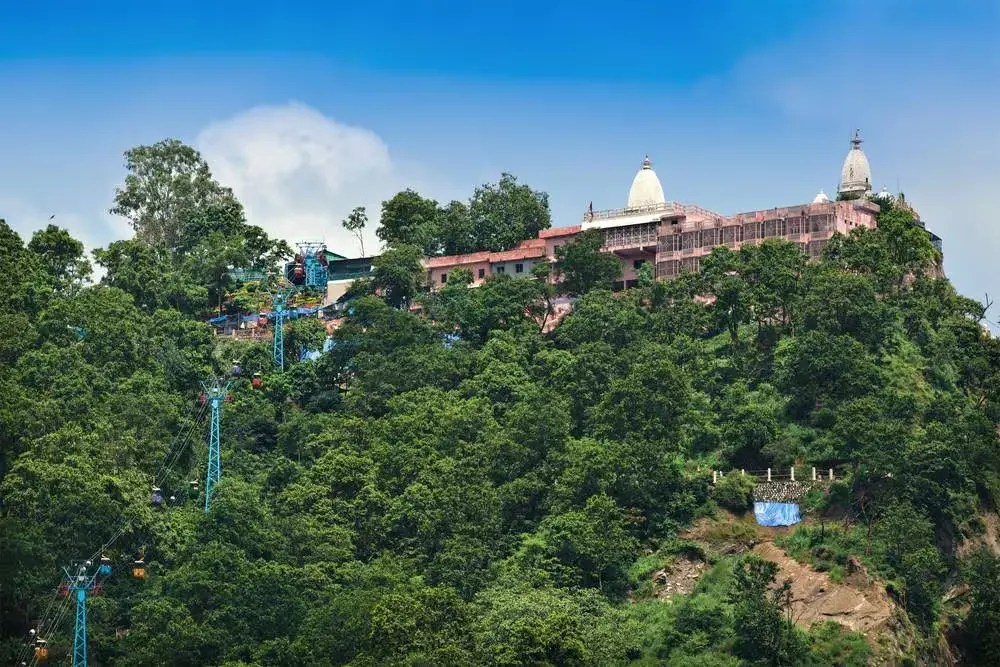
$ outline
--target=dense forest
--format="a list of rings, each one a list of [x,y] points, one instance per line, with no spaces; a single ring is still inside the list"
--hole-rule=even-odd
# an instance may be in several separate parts
[[[217,338],[205,318],[234,304],[231,266],[266,270],[290,254],[288,245],[249,223],[232,191],[217,183],[195,150],[173,141],[131,150],[111,211],[130,220],[136,235],[94,252],[101,279],[70,232],[53,225],[24,240],[0,223],[0,663],[35,664],[29,630],[47,639],[50,664],[65,664],[72,645],[73,602],[57,591],[71,562],[107,556],[113,569],[89,601],[88,658],[94,665],[860,665],[886,662],[1000,664],[1000,561],[986,538],[1000,498],[1000,343],[984,332],[985,305],[959,295],[935,269],[941,258],[904,204],[883,199],[878,228],[835,237],[814,263],[793,244],[777,242],[714,252],[697,273],[657,282],[647,269],[637,288],[612,293],[615,269],[586,234],[528,280],[498,275],[473,290],[460,270],[438,291],[426,292],[421,255],[508,247],[550,225],[547,198],[508,176],[446,206],[407,190],[384,203],[377,235],[384,245],[371,279],[357,282],[331,349],[317,360],[298,362],[298,350],[317,348],[327,335],[318,319],[294,320],[286,325],[287,364],[276,370],[268,343]],[[751,526],[752,477],[730,476],[713,486],[711,471],[793,467],[835,469],[836,479],[803,502],[804,522],[778,539],[789,553],[836,579],[855,560],[883,585],[899,608],[891,647],[829,622],[802,628],[789,613],[789,590],[774,565],[749,551],[716,549],[685,532],[701,520],[738,534]],[[246,369],[221,411],[222,473],[209,513],[189,482],[205,478],[207,425],[199,381],[227,373],[234,358]],[[653,572],[694,553],[707,568],[691,590],[664,600],[654,592]],[[575,299],[573,312],[551,327],[552,302],[563,291]],[[344,226],[361,231],[368,215],[358,208]],[[170,501],[155,507],[149,497],[154,483]],[[136,559],[144,559],[145,579],[130,574]],[[261,389],[251,388],[249,371],[263,373]]]

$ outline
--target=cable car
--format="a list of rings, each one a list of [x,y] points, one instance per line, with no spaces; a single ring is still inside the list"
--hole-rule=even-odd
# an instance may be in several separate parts
[[[200,392],[198,400],[200,405],[204,405],[207,401],[207,396],[205,392]]]
[[[110,558],[102,555],[98,571],[99,575],[107,576],[111,575],[112,571],[111,562]]]
[[[294,257],[294,263],[300,265],[302,264],[304,260],[302,255],[297,253]]]
[[[199,484],[196,480],[189,481],[189,497],[193,499],[197,499],[200,494],[200,489]]]
[[[269,321],[265,313],[261,312],[258,317],[257,324],[258,327],[266,327]]]
[[[262,385],[262,377],[261,373],[257,372],[252,375],[251,384],[254,389],[261,389]]]
[[[293,280],[300,281],[304,279],[305,273],[304,267],[300,264],[296,264],[293,270]]]
[[[232,394],[227,394],[224,399],[225,402],[231,402],[234,400]]]
[[[151,501],[154,506],[161,506],[163,503],[163,498],[161,494],[161,490],[159,487],[153,486],[151,496]]]
[[[137,579],[144,580],[146,577],[145,565],[144,560],[140,559],[134,561],[132,571],[132,576]]]
[[[59,586],[58,590],[60,597],[68,597],[69,591],[68,584],[64,583]]]
[[[34,652],[36,660],[40,662],[47,660],[49,653],[46,640],[40,639],[36,639]]]
[[[233,377],[239,377],[242,371],[241,366],[241,362],[238,360],[233,360],[233,364],[232,368],[231,373]]]

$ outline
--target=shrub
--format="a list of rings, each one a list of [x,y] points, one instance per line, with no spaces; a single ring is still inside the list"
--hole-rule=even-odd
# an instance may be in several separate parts
[[[719,505],[736,513],[743,513],[751,509],[753,500],[753,490],[755,482],[753,477],[735,473],[731,473],[722,477],[715,485],[712,490],[712,497]]]

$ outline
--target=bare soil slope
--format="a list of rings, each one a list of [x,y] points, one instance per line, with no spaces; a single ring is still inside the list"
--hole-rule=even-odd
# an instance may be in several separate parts
[[[864,634],[871,640],[886,627],[893,615],[895,604],[880,584],[868,581],[864,574],[849,582],[834,583],[826,572],[816,572],[810,567],[794,560],[771,541],[756,544],[753,551],[765,559],[776,563],[780,569],[778,581],[791,580],[793,620],[806,629],[816,622],[833,621],[850,629]]]

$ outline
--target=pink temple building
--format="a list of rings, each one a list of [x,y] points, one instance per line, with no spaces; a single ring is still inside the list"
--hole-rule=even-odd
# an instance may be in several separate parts
[[[846,235],[857,226],[874,227],[879,210],[878,201],[892,197],[886,190],[872,196],[870,165],[860,146],[861,140],[856,132],[842,168],[838,201],[831,201],[822,190],[813,200],[806,203],[728,215],[724,215],[693,205],[665,200],[661,184],[647,155],[632,183],[626,205],[622,208],[586,212],[579,225],[551,228],[541,232],[538,238],[524,241],[512,250],[427,258],[425,262],[431,289],[446,284],[448,272],[457,267],[469,268],[475,286],[496,272],[528,277],[534,264],[544,260],[554,261],[556,247],[571,241],[582,231],[599,228],[604,231],[604,250],[617,256],[622,264],[622,280],[617,287],[632,287],[638,278],[636,272],[646,261],[654,264],[656,278],[669,279],[685,271],[699,271],[701,258],[721,246],[737,249],[745,245],[755,245],[769,239],[780,239],[796,243],[812,259],[818,258],[829,239],[837,232]],[[932,234],[935,244],[940,248],[940,239]]]

